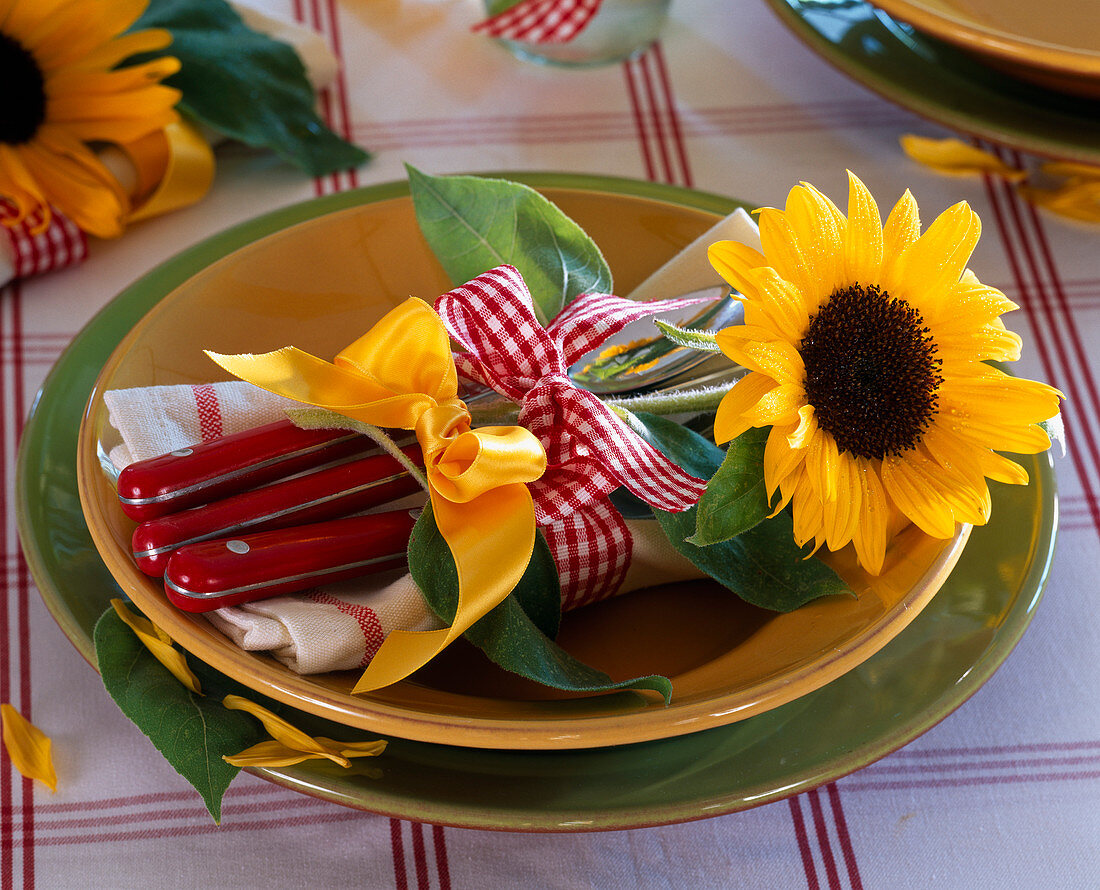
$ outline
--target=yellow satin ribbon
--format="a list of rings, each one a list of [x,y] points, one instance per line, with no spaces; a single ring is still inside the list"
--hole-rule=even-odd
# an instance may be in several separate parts
[[[542,476],[547,461],[539,440],[525,428],[513,426],[470,429],[470,413],[457,395],[457,377],[448,336],[440,317],[422,300],[410,298],[383,317],[373,328],[329,363],[291,346],[263,355],[208,355],[231,374],[277,394],[380,427],[414,430],[423,452],[432,508],[440,531],[451,550],[458,571],[459,593],[455,620],[449,629],[423,632],[392,631],[352,691],[363,692],[391,685],[424,665],[509,594],[521,578],[530,559],[535,539],[534,507],[526,484]]]
[[[132,222],[169,212],[197,202],[206,194],[212,184],[215,168],[214,154],[209,144],[196,127],[183,121],[178,121],[131,143],[119,145],[135,168],[137,182],[131,197],[132,209],[126,222]]]

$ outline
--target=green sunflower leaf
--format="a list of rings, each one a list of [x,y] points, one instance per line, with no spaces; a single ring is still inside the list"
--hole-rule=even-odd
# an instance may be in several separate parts
[[[518,268],[530,290],[537,318],[545,325],[573,298],[586,292],[612,292],[612,274],[599,248],[580,226],[534,189],[520,183],[473,176],[430,176],[406,164],[415,212],[421,232],[454,284],[459,285],[499,265],[510,264]]]
[[[192,660],[189,664],[199,677],[206,695],[196,695],[181,684],[146,648],[111,608],[100,617],[94,629],[94,641],[99,669],[105,688],[123,712],[149,739],[174,768],[199,792],[215,822],[220,823],[222,797],[240,769],[226,763],[221,756],[236,754],[267,737],[261,725],[249,715],[225,708],[213,690],[219,685],[231,682]],[[255,694],[243,693],[255,700]]]
[[[701,547],[726,541],[749,530],[765,519],[771,511],[764,481],[764,450],[768,435],[768,429],[750,429],[732,441],[728,447],[723,462],[709,481],[705,492],[698,502],[696,530],[687,542]]]
[[[315,95],[299,56],[290,46],[249,28],[225,0],[154,0],[131,30],[159,27],[170,31],[174,39],[170,47],[158,55],[169,54],[181,60],[181,70],[164,82],[182,91],[179,110],[222,134],[252,146],[269,149],[314,176],[361,165],[370,157],[365,151],[334,134],[314,112]]]
[[[778,612],[790,611],[822,596],[851,593],[841,578],[820,560],[806,558],[807,553],[795,544],[792,520],[788,509],[757,524],[733,538],[704,546],[697,546],[687,541],[696,531],[700,506],[678,513],[653,510],[657,520],[675,548],[704,572],[752,605]],[[720,448],[692,431],[663,417],[639,413],[630,417],[631,426],[655,447],[688,472],[700,478],[712,478],[723,464],[725,455]]]
[[[558,689],[581,692],[599,692],[628,689],[657,691],[668,703],[671,698],[671,684],[666,677],[652,676],[616,682],[607,675],[577,660],[553,642],[560,614],[560,581],[549,549],[540,533],[527,570],[513,593],[469,629],[464,636],[500,667],[541,684]],[[409,566],[411,574],[439,619],[451,623],[457,608],[458,586],[455,565],[449,549],[438,529],[429,504],[417,521],[409,545]]]

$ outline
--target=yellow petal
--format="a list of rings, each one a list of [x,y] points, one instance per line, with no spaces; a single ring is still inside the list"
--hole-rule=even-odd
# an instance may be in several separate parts
[[[787,384],[776,387],[760,398],[755,405],[744,410],[744,419],[756,428],[797,421],[799,409],[806,403],[805,392],[801,386]]]
[[[799,411],[799,424],[787,437],[789,445],[793,448],[800,449],[807,447],[818,430],[818,426],[812,405],[805,405]]]
[[[1100,222],[1100,180],[1073,180],[1057,188],[1044,188],[1033,186],[1021,186],[1016,190],[1022,198],[1032,204],[1062,216],[1086,222]]]
[[[882,224],[878,206],[861,180],[849,171],[848,219],[844,245],[845,275],[842,285],[866,284],[878,282],[881,272],[884,245]]]
[[[908,246],[916,241],[920,235],[920,222],[918,206],[910,191],[906,190],[889,214],[883,230],[884,248],[884,264],[891,258],[900,255]]]
[[[57,781],[51,754],[52,743],[50,738],[26,719],[11,704],[3,703],[0,707],[0,723],[2,723],[2,740],[14,767],[24,776],[41,781],[49,787],[51,791],[56,791]]]
[[[292,750],[318,757],[346,763],[345,759],[337,752],[326,748],[322,743],[262,706],[243,697],[235,695],[227,695],[222,701],[223,705],[232,710],[242,710],[258,719],[274,740]]]
[[[806,469],[807,477],[816,496],[824,502],[835,500],[837,495],[837,483],[836,476],[840,458],[836,443],[832,436],[819,429],[810,441],[806,450]]]
[[[753,406],[768,392],[777,386],[773,379],[754,371],[741,378],[722,399],[716,412],[714,427],[715,440],[719,444],[729,441],[753,426],[744,416],[747,410]]]
[[[779,383],[801,386],[805,379],[805,367],[801,356],[793,345],[784,340],[775,339],[767,340],[754,337],[736,337],[728,332],[737,329],[727,329],[718,334],[716,339],[723,353],[737,363],[748,369],[765,374]]]
[[[767,261],[761,252],[739,242],[727,240],[716,242],[708,247],[708,258],[714,268],[730,286],[740,293],[751,297],[756,295],[756,289],[749,274],[750,270],[767,265]]]
[[[794,425],[787,427],[775,425],[769,433],[765,447],[764,462],[764,474],[769,502],[773,499],[776,489],[797,469],[804,463],[806,453],[804,449],[792,449],[787,437],[794,430]]]
[[[853,540],[859,562],[871,575],[878,575],[881,571],[884,560],[887,541],[887,527],[889,516],[889,508],[883,485],[876,470],[869,461],[859,460],[856,466],[853,483],[859,486],[860,509],[858,519],[858,528]]]
[[[371,757],[380,755],[386,748],[387,742],[383,740],[351,743],[336,741],[319,736],[317,740],[328,753],[322,754],[301,751],[291,748],[276,740],[261,742],[235,755],[223,756],[223,760],[232,765],[242,767],[264,767],[275,768],[294,765],[312,759],[328,759],[346,768],[350,766],[350,759],[360,757]]]
[[[899,141],[904,152],[912,159],[940,173],[964,175],[969,174],[993,174],[1012,181],[1018,181],[1027,177],[1027,172],[1010,167],[995,155],[954,138],[935,139],[913,135],[903,135]]]
[[[760,300],[746,301],[746,323],[750,322],[749,307],[758,307],[764,312],[775,332],[793,344],[801,342],[809,324],[809,310],[803,297],[790,283],[779,277],[775,270],[767,267],[752,271],[751,276],[760,294]]]
[[[979,219],[966,202],[961,202],[945,210],[918,240],[913,243],[884,270],[882,286],[890,295],[904,299],[919,309],[924,302],[943,298],[961,278],[980,236],[981,228]]]
[[[916,525],[927,534],[936,538],[950,538],[955,532],[954,510],[943,496],[941,488],[928,473],[922,472],[907,456],[886,458],[882,462],[882,482],[893,503]]]
[[[1100,165],[1089,164],[1067,161],[1055,161],[1041,164],[1039,169],[1047,176],[1088,179],[1100,179]]]
[[[858,461],[842,456],[837,462],[836,483],[837,496],[831,501],[826,501],[824,505],[824,521],[828,547],[835,552],[850,542],[858,529],[860,516],[862,487],[858,479],[859,467]]]
[[[792,499],[792,512],[795,542],[802,548],[813,539],[818,547],[824,541],[823,510],[822,503],[805,473],[798,478],[797,488]]]
[[[121,599],[112,599],[111,604],[115,612],[133,631],[154,657],[163,665],[185,686],[195,694],[202,694],[199,680],[189,667],[182,652],[174,647],[170,638],[165,632],[143,616],[132,613]]]

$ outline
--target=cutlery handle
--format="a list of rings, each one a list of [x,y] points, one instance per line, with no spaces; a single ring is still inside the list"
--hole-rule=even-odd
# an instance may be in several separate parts
[[[344,430],[303,429],[286,420],[215,439],[132,464],[122,470],[118,479],[118,494],[122,511],[132,519],[143,521],[176,512],[279,479],[341,458],[376,450],[377,446],[367,437]]]
[[[156,578],[162,576],[170,556],[180,547],[201,541],[337,518],[404,497],[420,490],[419,485],[395,459],[385,453],[334,465],[176,513],[146,521],[137,526],[132,537],[133,556],[141,571]],[[420,450],[416,445],[402,449],[413,461],[421,460]]]
[[[408,539],[415,521],[415,511],[398,510],[325,522],[188,545],[177,550],[168,562],[164,580],[167,597],[174,605],[188,612],[202,612],[306,589],[317,585],[404,566]]]

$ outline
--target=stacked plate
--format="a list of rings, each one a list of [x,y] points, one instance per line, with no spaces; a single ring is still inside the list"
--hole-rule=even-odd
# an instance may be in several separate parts
[[[1030,0],[874,0],[875,5],[897,20],[905,22],[925,33],[964,49],[985,63],[1052,89],[1100,99],[1100,6],[1092,0],[1049,0],[1038,7]]]
[[[290,343],[329,356],[410,293],[430,299],[450,287],[420,238],[404,183],[335,195],[276,212],[217,236],[173,259],[121,294],[77,337],[50,374],[24,436],[19,469],[20,527],[24,548],[43,598],[70,639],[94,665],[91,630],[110,598],[123,592],[190,653],[250,687],[300,710],[303,724],[326,722],[392,740],[383,758],[361,773],[316,763],[259,773],[272,780],[350,806],[412,819],[473,827],[565,831],[652,825],[729,812],[797,793],[869,763],[928,729],[972,694],[1006,657],[1030,619],[1053,550],[1055,492],[1048,458],[1024,458],[1033,485],[996,491],[993,524],[943,543],[908,530],[899,540],[883,576],[871,580],[842,557],[836,562],[859,596],[820,601],[788,615],[761,613],[705,582],[640,592],[569,614],[561,641],[576,655],[615,676],[659,672],[671,676],[676,694],[671,707],[638,692],[576,699],[554,696],[495,670],[476,651],[457,646],[442,665],[375,694],[351,696],[352,675],[297,676],[275,660],[239,650],[198,616],[178,612],[129,559],[131,524],[122,513],[100,458],[111,441],[101,393],[119,387],[207,382],[215,376],[201,349],[255,353]],[[737,205],[726,198],[627,180],[547,174],[512,176],[540,189],[589,231],[603,249],[624,292]]]
[[[1091,0],[1053,0],[1040,9],[1025,0],[875,0],[767,0],[782,22],[820,56],[848,76],[902,106],[957,130],[1041,155],[1100,165],[1100,28],[1096,24],[1100,6]]]

